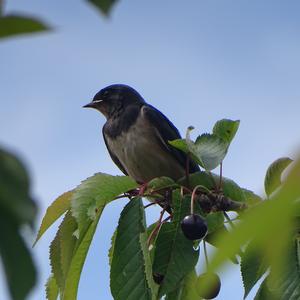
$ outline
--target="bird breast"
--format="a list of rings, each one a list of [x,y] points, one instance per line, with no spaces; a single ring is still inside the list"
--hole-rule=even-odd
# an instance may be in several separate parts
[[[155,177],[166,176],[175,179],[177,179],[184,176],[185,172],[183,168],[164,144],[156,128],[150,124],[143,114],[143,110],[142,109],[135,123],[129,127],[127,131],[123,132],[114,138],[110,137],[106,137],[109,148],[117,157],[129,175],[138,182],[141,183],[147,182]]]

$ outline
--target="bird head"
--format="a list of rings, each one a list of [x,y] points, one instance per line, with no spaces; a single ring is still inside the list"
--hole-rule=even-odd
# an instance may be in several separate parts
[[[113,117],[117,115],[129,105],[137,105],[142,106],[145,102],[139,93],[134,89],[129,86],[121,84],[115,84],[106,87],[100,90],[94,97],[92,101],[84,106],[83,107],[93,108],[98,110],[108,119]]]

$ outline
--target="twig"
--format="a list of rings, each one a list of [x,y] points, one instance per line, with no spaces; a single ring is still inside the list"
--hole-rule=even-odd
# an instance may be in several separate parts
[[[221,161],[220,165],[220,169],[219,182],[218,191],[220,191],[222,187],[222,178],[223,168],[223,164]]]
[[[163,209],[160,213],[160,216],[155,227],[149,236],[147,240],[147,246],[149,247],[150,244],[152,240],[159,230],[161,225],[162,225],[162,219],[164,214],[166,210],[164,207]]]

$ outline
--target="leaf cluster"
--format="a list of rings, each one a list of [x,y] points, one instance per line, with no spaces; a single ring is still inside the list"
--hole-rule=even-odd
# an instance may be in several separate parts
[[[76,299],[81,271],[98,222],[106,205],[120,198],[127,198],[128,201],[121,213],[112,241],[109,258],[111,268],[110,277],[111,292],[114,299],[192,299],[200,299],[204,289],[210,288],[211,284],[205,278],[217,278],[206,274],[213,274],[224,262],[229,260],[236,264],[240,263],[246,298],[255,284],[265,275],[265,279],[256,295],[256,299],[297,299],[299,290],[297,266],[299,241],[297,227],[300,193],[299,188],[300,161],[295,167],[286,180],[282,183],[281,174],[292,161],[287,158],[280,159],[272,164],[267,172],[264,182],[267,198],[263,199],[248,189],[242,188],[232,180],[217,174],[211,173],[211,169],[221,166],[240,121],[222,120],[216,123],[211,134],[200,135],[194,142],[190,137],[190,129],[188,129],[185,139],[170,142],[170,144],[185,152],[205,169],[174,182],[170,177],[154,178],[147,186],[140,189],[133,180],[125,176],[115,176],[99,173],[82,182],[79,186],[56,199],[48,209],[41,225],[37,241],[55,221],[64,214],[64,218],[50,247],[50,260],[52,273],[46,286],[47,299]],[[208,227],[208,233],[202,241],[191,241],[186,238],[181,229],[181,220],[190,213],[193,200],[195,213],[201,215]],[[145,209],[157,203],[163,207],[156,224],[147,225]],[[207,265],[207,273],[199,275],[196,269],[202,244],[205,250]],[[216,254],[208,259],[206,251],[206,243],[217,248]],[[142,197],[149,200],[150,204],[144,206]],[[228,216],[227,211],[233,212]]]

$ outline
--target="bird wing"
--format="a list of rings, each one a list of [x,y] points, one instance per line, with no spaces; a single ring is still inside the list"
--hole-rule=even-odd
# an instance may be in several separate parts
[[[162,147],[176,158],[176,159],[182,166],[184,168],[186,167],[186,163],[187,157],[185,153],[171,146],[168,142],[177,139],[182,139],[178,130],[174,125],[167,117],[154,107],[148,104],[142,107],[143,114],[145,117],[156,130],[157,132],[158,138],[160,142]],[[189,163],[189,172],[192,173],[199,171],[199,167],[194,161],[190,160]]]
[[[104,132],[104,128],[103,126],[102,132],[105,143],[109,153],[113,161],[124,174],[128,176],[128,174],[125,169],[124,167],[119,160],[116,155],[114,155],[110,148],[106,139],[106,137]]]

